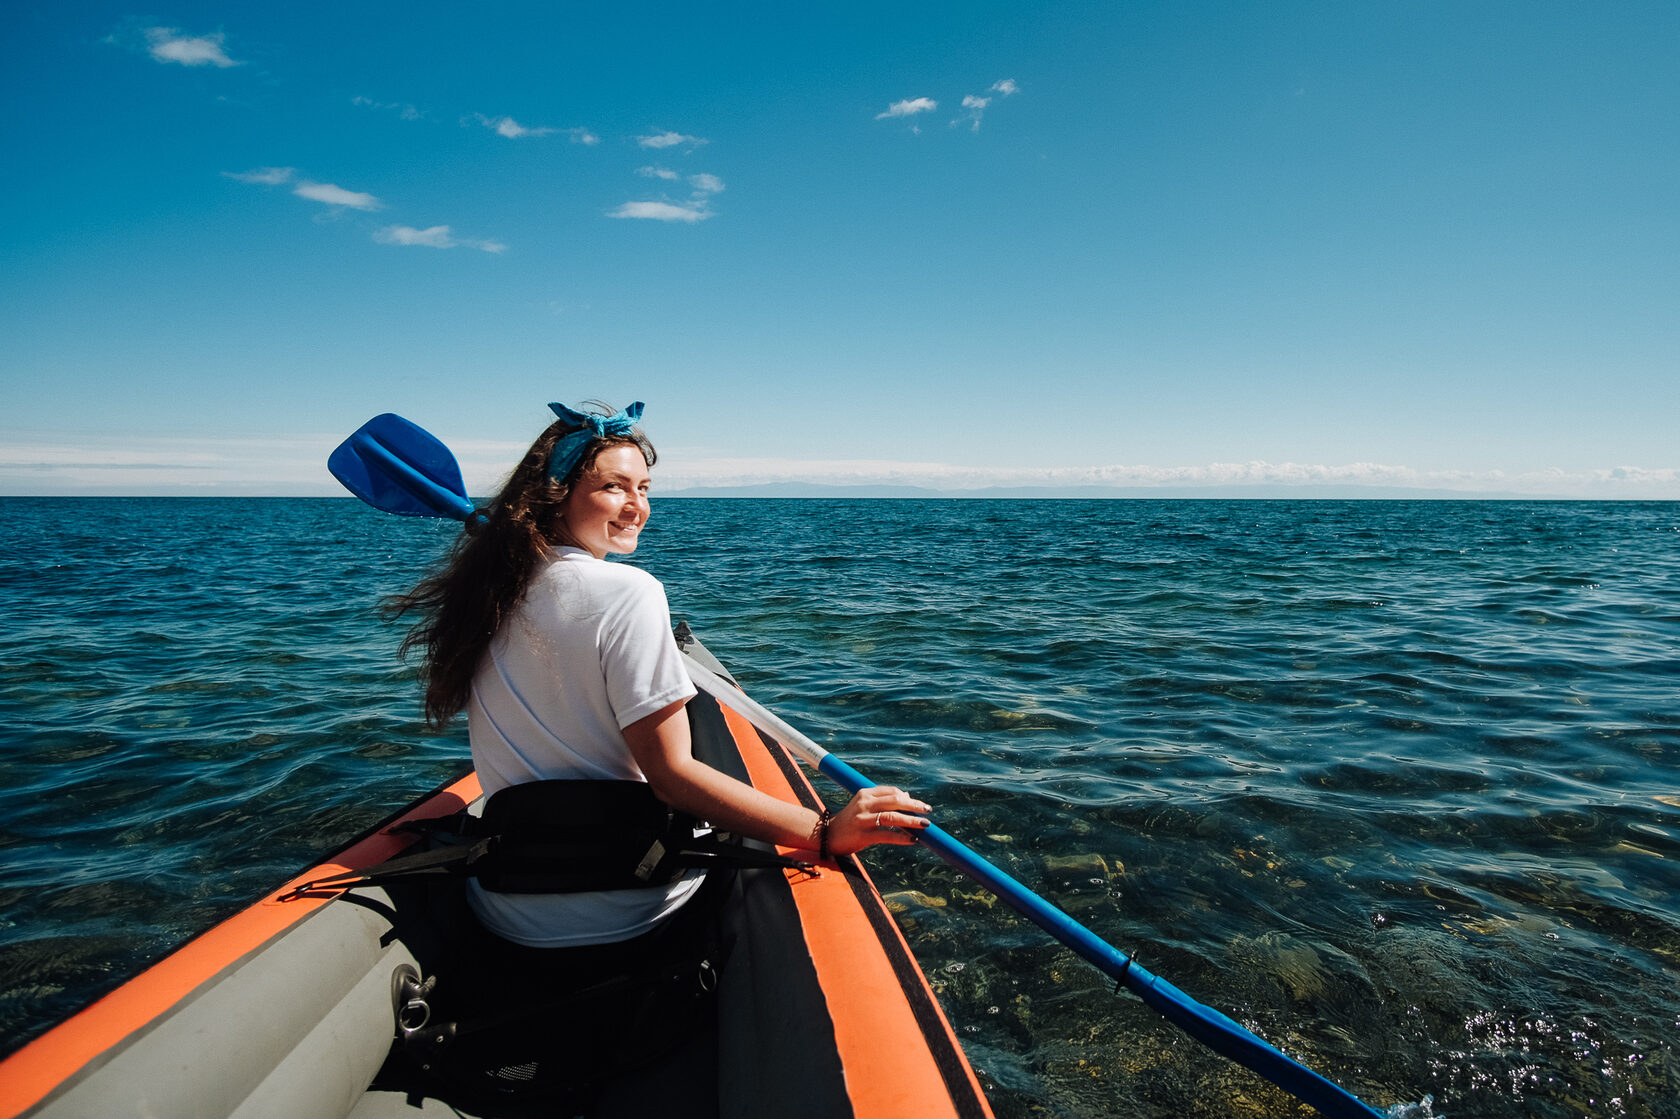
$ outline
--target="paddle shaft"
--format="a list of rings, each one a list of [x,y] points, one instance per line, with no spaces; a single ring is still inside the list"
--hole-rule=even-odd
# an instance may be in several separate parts
[[[1067,947],[1142,999],[1147,1005],[1217,1052],[1252,1070],[1333,1119],[1380,1119],[1380,1114],[1344,1089],[1285,1054],[1227,1016],[1193,999],[1162,978],[1154,975],[941,828],[931,824],[913,834],[954,868],[986,887]],[[696,685],[735,709],[759,729],[782,743],[808,764],[854,793],[876,784],[693,658],[684,658],[690,676]]]

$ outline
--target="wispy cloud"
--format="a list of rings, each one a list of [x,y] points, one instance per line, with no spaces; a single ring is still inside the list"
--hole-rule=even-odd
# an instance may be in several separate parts
[[[406,246],[422,246],[443,249],[462,247],[497,254],[506,251],[507,245],[497,241],[456,236],[449,225],[439,225],[423,228],[402,224],[393,224],[378,229],[372,235],[374,240],[382,244]],[[303,179],[291,191],[296,196],[333,207],[370,212],[384,209],[386,204],[370,193],[349,190],[333,184]],[[270,186],[284,185],[296,181],[296,169],[289,167],[260,167],[242,172],[222,172],[224,177],[247,184]]]
[[[994,98],[976,95],[965,95],[961,103],[964,113],[950,122],[952,126],[968,123],[972,132],[979,132],[983,115]],[[994,83],[987,91],[1007,98],[1020,90],[1015,80],[1006,78]]]
[[[549,135],[557,130],[550,127],[529,127],[523,126],[510,116],[489,117],[483,114],[474,114],[474,118],[482,125],[509,139]]]
[[[696,223],[714,216],[704,202],[676,203],[657,201],[625,202],[614,210],[606,212],[608,217],[653,220],[667,222]]]
[[[280,185],[292,180],[295,174],[295,169],[290,167],[262,167],[243,172],[222,172],[225,177],[244,183],[262,185]]]
[[[412,104],[393,102],[381,102],[362,96],[356,96],[351,99],[351,103],[360,107],[396,113],[403,120],[415,121],[423,119],[425,114]]]
[[[1116,465],[1081,468],[969,467],[936,462],[714,458],[665,447],[656,481],[659,491],[781,482],[912,485],[957,492],[995,486],[1054,486],[1097,485],[1146,488],[1209,486],[1355,486],[1564,498],[1680,500],[1680,466],[1664,468],[1625,466],[1575,470],[1549,469],[1522,472],[1418,469],[1370,462],[1338,465],[1254,462],[1184,466]],[[343,434],[171,438],[115,433],[55,433],[0,429],[0,494],[102,494],[231,493],[343,495],[320,465]],[[456,454],[470,493],[490,492],[523,453],[524,443],[475,439],[434,428]]]
[[[661,150],[680,146],[694,148],[709,143],[706,139],[670,131],[636,137],[639,146],[645,149]]]
[[[368,193],[348,190],[334,184],[317,182],[305,179],[298,182],[292,193],[298,197],[332,206],[371,211],[383,208],[383,203],[376,197]],[[292,182],[296,176],[296,169],[289,167],[260,167],[242,172],[222,172],[224,177],[247,184],[275,186]]]
[[[120,434],[47,433],[10,431],[0,433],[0,493],[53,495],[100,494],[331,494],[333,489],[320,466],[339,438],[331,435],[287,437],[197,437],[175,438]]]
[[[225,36],[220,32],[199,36],[184,35],[177,28],[149,27],[144,30],[148,52],[153,59],[161,63],[172,63],[190,67],[209,65],[221,68],[235,67],[242,64],[227,55],[224,48]]]
[[[568,136],[572,142],[592,146],[600,142],[599,137],[585,127],[561,128],[547,126],[531,127],[522,125],[510,116],[489,116],[479,113],[474,113],[472,119],[507,139],[519,139],[559,134]]]
[[[961,103],[965,111],[964,115],[950,122],[953,126],[966,122],[971,123],[971,131],[978,132],[980,127],[982,116],[991,99],[972,95],[965,95]]]
[[[723,181],[717,174],[697,173],[686,177],[692,191],[690,199],[675,202],[669,198],[661,200],[628,202],[608,212],[607,216],[615,218],[631,218],[669,222],[694,223],[713,217],[711,206],[712,197],[726,189]],[[677,172],[658,167],[639,168],[637,174],[667,181],[679,181],[682,177]]]
[[[383,203],[376,197],[367,193],[348,190],[333,184],[303,180],[292,191],[296,196],[334,206],[367,211],[373,211],[383,208]]]
[[[884,111],[876,115],[875,120],[910,117],[937,109],[938,101],[927,97],[920,97],[894,102]]]
[[[449,225],[439,225],[421,229],[405,225],[390,225],[373,233],[373,240],[382,244],[405,246],[421,246],[442,249],[465,247],[491,253],[500,253],[506,250],[506,245],[493,241],[455,237]]]
[[[1680,468],[1644,468],[1628,466],[1583,470],[1493,471],[1431,470],[1375,463],[1327,464],[1276,463],[1259,461],[1182,466],[1122,465],[1058,468],[967,467],[942,463],[869,460],[716,459],[686,458],[674,449],[663,456],[660,483],[664,489],[794,483],[826,485],[904,485],[958,493],[993,488],[1042,487],[1098,487],[1130,490],[1245,489],[1318,491],[1328,487],[1353,487],[1369,491],[1428,491],[1467,495],[1492,494],[1526,497],[1680,499]]]

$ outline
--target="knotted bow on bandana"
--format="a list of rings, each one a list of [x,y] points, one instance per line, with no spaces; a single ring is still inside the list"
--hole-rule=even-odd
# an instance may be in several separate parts
[[[548,477],[555,482],[563,481],[577,465],[591,441],[609,436],[625,436],[631,433],[634,425],[641,417],[644,407],[643,402],[637,401],[612,416],[578,412],[562,404],[551,402],[548,406],[562,420],[578,428],[563,436],[556,442],[549,460]]]

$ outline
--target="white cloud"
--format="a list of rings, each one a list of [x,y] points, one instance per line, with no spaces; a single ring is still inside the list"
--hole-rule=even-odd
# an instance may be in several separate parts
[[[1257,462],[1168,467],[1142,465],[1057,468],[968,467],[936,462],[714,458],[663,447],[655,493],[699,486],[730,486],[792,481],[825,484],[901,484],[956,491],[992,486],[1079,485],[1149,486],[1333,484],[1415,488],[1539,497],[1680,500],[1680,469],[1626,466],[1575,470],[1550,469],[1524,472],[1431,470],[1371,463],[1335,465]],[[345,434],[169,438],[118,433],[54,432],[0,429],[0,494],[101,494],[234,493],[343,495],[343,491],[321,468],[326,456]],[[492,492],[525,449],[525,443],[476,439],[433,428],[457,456],[470,493]]]
[[[333,184],[321,183],[305,179],[298,182],[292,193],[299,197],[329,205],[371,211],[383,208],[383,203],[371,194],[347,190]],[[293,182],[297,171],[290,167],[261,167],[243,172],[223,172],[223,176],[243,183],[273,186]]]
[[[973,95],[965,95],[961,103],[966,112],[961,116],[949,122],[953,126],[966,122],[971,124],[971,131],[978,132],[980,127],[982,115],[992,99]]]
[[[662,457],[660,489],[794,483],[830,485],[906,485],[959,493],[995,487],[1111,487],[1127,489],[1183,489],[1203,487],[1265,487],[1271,492],[1292,488],[1351,487],[1405,491],[1421,490],[1530,497],[1675,499],[1680,496],[1680,468],[1622,467],[1569,471],[1555,469],[1525,472],[1429,470],[1375,463],[1331,465],[1257,461],[1186,466],[1118,465],[1059,468],[969,467],[942,463],[871,460],[815,460],[685,457],[673,448]]]
[[[979,132],[982,117],[993,98],[975,95],[965,95],[961,103],[964,113],[950,122],[952,126],[968,123],[972,132]],[[1012,79],[1003,79],[990,86],[988,92],[1007,97],[1019,91],[1019,85]]]
[[[395,224],[378,229],[373,235],[374,240],[382,244],[426,246],[436,248],[466,247],[489,253],[502,253],[508,246],[495,241],[454,236],[449,225],[438,225],[422,229],[407,225]],[[292,191],[294,195],[331,206],[370,211],[383,210],[384,204],[376,197],[367,193],[348,190],[333,184],[301,180]],[[274,186],[292,182],[297,172],[291,167],[262,167],[243,172],[223,172],[223,176],[245,183]]]
[[[168,438],[123,434],[5,432],[0,440],[0,493],[53,495],[156,494],[330,494],[338,487],[323,475],[322,462],[342,436]]]
[[[606,215],[613,218],[647,219],[668,222],[696,223],[712,216],[711,212],[702,201],[684,204],[645,201],[641,202],[627,202]]]
[[[476,112],[471,118],[509,140],[558,134],[566,135],[575,143],[591,146],[599,143],[600,139],[588,129],[580,127],[562,129],[548,126],[530,127],[522,125],[510,116],[491,117]]]
[[[649,149],[663,149],[680,146],[695,147],[706,144],[708,140],[671,131],[658,133],[637,137],[638,146]]]
[[[306,180],[299,183],[292,193],[300,197],[334,206],[339,206],[368,211],[379,210],[383,204],[373,195],[361,192],[350,191],[332,184],[319,183]]]
[[[500,135],[507,138],[518,138],[534,135],[538,136],[550,134],[554,129],[548,127],[528,128],[521,126],[511,117],[503,117],[495,125],[495,131]]]
[[[492,253],[501,253],[507,246],[498,242],[454,237],[449,225],[439,225],[421,229],[404,225],[390,225],[373,233],[373,240],[382,244],[405,246],[421,246],[442,249],[466,247]]]
[[[547,127],[532,128],[520,125],[512,116],[489,117],[483,114],[474,114],[476,120],[484,126],[493,130],[505,138],[516,139],[532,136],[540,136],[550,134],[558,130]]]
[[[908,117],[937,109],[938,102],[930,98],[924,97],[903,100],[892,103],[887,110],[876,115],[875,120]]]
[[[392,225],[374,232],[374,239],[382,244],[405,245],[417,245],[438,248],[453,248],[455,244],[450,235],[450,227],[446,225],[437,225],[423,230],[403,225]]]
[[[608,212],[607,216],[615,218],[631,218],[669,222],[697,223],[713,216],[710,204],[712,196],[725,190],[725,185],[721,177],[708,173],[697,173],[686,178],[693,191],[689,200],[678,202],[669,200],[628,202]],[[658,166],[644,166],[636,172],[641,175],[668,181],[677,181],[682,178],[677,172]]]
[[[288,167],[263,167],[244,172],[222,172],[224,176],[243,183],[265,185],[278,185],[291,181],[296,169]]]
[[[178,64],[191,67],[210,65],[220,68],[234,67],[242,64],[228,57],[223,47],[225,35],[219,32],[204,36],[192,37],[183,35],[175,28],[151,27],[144,30],[150,56],[158,62]]]
[[[356,96],[351,99],[353,104],[361,107],[394,112],[402,119],[413,121],[423,119],[424,114],[411,104],[391,102],[379,102],[363,96]]]

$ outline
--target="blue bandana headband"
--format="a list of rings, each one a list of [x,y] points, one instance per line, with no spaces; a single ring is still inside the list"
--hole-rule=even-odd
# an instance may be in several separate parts
[[[556,443],[549,459],[548,474],[551,481],[561,482],[576,468],[590,442],[610,436],[627,436],[632,433],[634,424],[640,419],[644,408],[643,402],[637,401],[612,416],[578,412],[562,404],[551,402],[548,406],[562,420],[578,428],[563,436]]]

